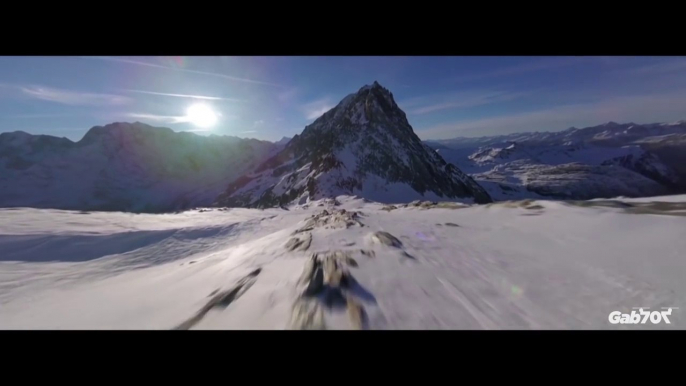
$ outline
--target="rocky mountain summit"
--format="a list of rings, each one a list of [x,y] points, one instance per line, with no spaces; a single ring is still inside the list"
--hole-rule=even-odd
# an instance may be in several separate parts
[[[386,203],[408,202],[417,199],[437,201],[462,201],[478,203],[492,202],[490,196],[475,181],[423,143],[414,132],[405,114],[396,103],[391,92],[378,83],[374,82],[345,97],[338,105],[325,113],[287,143],[283,150],[231,184],[215,203],[221,206],[268,207],[343,195],[355,195],[369,200]]]

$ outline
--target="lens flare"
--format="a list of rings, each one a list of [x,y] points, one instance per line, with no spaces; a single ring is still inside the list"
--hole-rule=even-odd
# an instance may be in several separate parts
[[[189,122],[196,126],[203,128],[208,128],[214,125],[217,121],[217,116],[215,112],[208,106],[203,104],[194,104],[188,108],[186,115]]]

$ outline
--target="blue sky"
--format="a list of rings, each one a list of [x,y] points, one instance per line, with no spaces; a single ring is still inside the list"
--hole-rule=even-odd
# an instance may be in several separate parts
[[[686,119],[686,58],[682,57],[10,57],[0,57],[0,132],[21,130],[34,134],[46,134],[78,140],[93,126],[119,121],[138,121],[182,131],[275,140],[301,132],[304,127],[347,95],[376,80],[391,91],[421,139],[433,139],[502,134],[525,131],[554,131],[596,125],[610,121],[643,123],[668,122]],[[186,109],[196,102],[206,105],[219,115],[216,124],[208,129],[187,121]]]

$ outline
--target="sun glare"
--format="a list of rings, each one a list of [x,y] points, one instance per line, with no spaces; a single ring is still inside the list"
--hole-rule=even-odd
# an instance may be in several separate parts
[[[187,110],[186,115],[189,122],[196,126],[203,128],[208,128],[212,126],[216,123],[217,119],[217,115],[209,106],[202,104],[195,104],[190,106]]]

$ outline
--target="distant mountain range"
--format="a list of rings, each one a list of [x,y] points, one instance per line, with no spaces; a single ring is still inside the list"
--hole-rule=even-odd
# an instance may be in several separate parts
[[[480,203],[521,198],[582,199],[624,196],[631,197],[686,193],[686,122],[643,124],[612,122],[583,129],[571,128],[565,131],[522,133],[489,137],[420,141],[390,91],[375,82],[349,95],[294,137],[272,142],[215,135],[207,137],[139,123],[116,123],[91,128],[80,141],[18,132],[0,133],[0,207],[18,207],[141,212],[166,212],[211,205],[224,206],[269,207],[342,195],[352,195],[383,203],[399,203],[413,200],[456,201]]]
[[[447,160],[468,173],[497,200],[524,198],[586,199],[625,196],[631,197],[681,193],[686,192],[686,120],[672,123],[639,124],[633,123],[620,124],[613,122],[582,129],[572,128],[558,132],[537,132],[475,138],[459,138],[426,142]]]
[[[281,145],[265,141],[224,136],[203,136],[137,123],[114,123],[109,125],[93,127],[79,142],[73,142],[65,138],[14,132],[0,134],[0,206],[68,209],[146,212],[161,212],[210,205],[231,181],[280,149]]]

